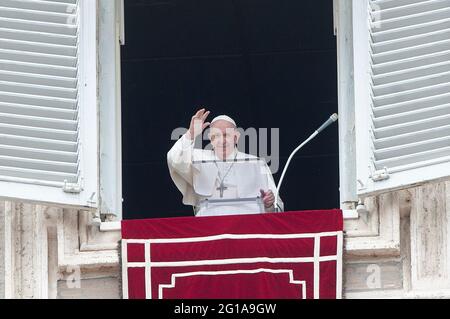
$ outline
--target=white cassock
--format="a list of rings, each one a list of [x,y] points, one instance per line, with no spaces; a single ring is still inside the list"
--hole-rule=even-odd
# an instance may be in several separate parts
[[[194,143],[183,135],[174,145],[167,155],[168,165],[171,178],[183,196],[183,204],[193,206],[197,216],[208,216],[261,213],[255,209],[255,201],[240,201],[235,205],[232,200],[237,200],[261,197],[260,188],[265,191],[270,190],[275,194],[277,189],[271,172],[265,161],[259,160],[255,156],[236,151],[228,157],[226,161],[220,161],[212,150],[194,149]],[[213,205],[202,205],[206,200],[220,203]],[[275,212],[274,207],[267,209],[263,207],[265,212]],[[221,189],[222,179],[225,189]],[[281,208],[283,203],[279,200]],[[227,202],[228,198],[232,201]]]

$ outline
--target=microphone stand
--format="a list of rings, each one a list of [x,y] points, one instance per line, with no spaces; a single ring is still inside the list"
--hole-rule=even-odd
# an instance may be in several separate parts
[[[287,170],[291,161],[294,156],[302,147],[308,143],[313,139],[322,131],[338,119],[338,116],[335,112],[326,122],[309,137],[292,152],[289,157],[282,172],[276,191],[275,198],[275,208],[276,212],[280,212],[281,208],[279,204],[279,192]]]

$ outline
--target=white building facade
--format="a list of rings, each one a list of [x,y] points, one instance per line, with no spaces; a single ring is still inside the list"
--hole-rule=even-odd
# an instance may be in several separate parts
[[[121,298],[119,242],[120,238],[121,202],[120,45],[124,43],[123,0],[62,0],[56,1],[18,0],[0,0],[0,298]],[[345,213],[344,298],[397,298],[450,297],[450,63],[450,0],[334,0],[335,30],[338,46],[340,138],[340,185],[341,207]]]

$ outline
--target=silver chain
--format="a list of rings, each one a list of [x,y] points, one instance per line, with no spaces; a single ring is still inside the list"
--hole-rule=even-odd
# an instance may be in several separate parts
[[[228,170],[223,178],[221,178],[221,174],[219,166],[218,166],[216,161],[214,161],[215,166],[217,167],[219,176],[220,184],[221,185],[223,185],[224,182],[226,177],[227,177],[231,170],[231,169],[234,165],[235,164],[238,153],[236,151],[236,154],[234,158],[233,162],[228,169]]]

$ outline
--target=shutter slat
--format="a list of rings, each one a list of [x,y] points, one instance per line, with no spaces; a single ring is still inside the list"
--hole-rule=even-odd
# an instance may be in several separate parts
[[[408,48],[414,48],[419,45],[422,45],[430,43],[435,43],[449,39],[450,33],[450,28],[447,28],[423,34],[415,35],[407,37],[403,37],[387,41],[381,42],[375,42],[372,46],[372,52],[376,54],[381,53],[385,53],[393,51],[400,50]]]
[[[71,46],[61,45],[49,43],[49,44],[38,42],[25,41],[21,40],[3,39],[0,38],[0,45],[3,49],[21,51],[39,53],[43,53],[53,55],[67,56],[71,57],[75,57],[77,53],[77,50],[75,46]]]
[[[0,113],[0,122],[8,124],[27,126],[34,127],[48,128],[61,130],[76,131],[78,123],[77,120],[68,120],[52,118],[39,117],[19,115],[16,114]]]
[[[373,74],[376,75],[388,73],[405,70],[411,69],[417,67],[427,66],[438,63],[447,62],[450,60],[450,50],[443,50],[445,51],[435,53],[425,54],[421,56],[415,57],[408,57],[404,59],[383,63],[379,63],[373,64],[372,69]]]
[[[30,105],[48,107],[64,108],[72,110],[76,109],[77,105],[77,101],[73,99],[55,98],[51,97],[30,95],[21,94],[10,92],[4,92],[0,91],[0,101],[5,102]]]
[[[64,88],[53,86],[38,85],[16,82],[10,82],[0,81],[0,91],[5,92],[22,94],[23,95],[32,95],[39,96],[60,98],[69,99],[77,99],[77,89]]]
[[[0,134],[0,136],[3,145],[16,146],[28,148],[44,149],[68,152],[76,152],[78,147],[77,142],[57,141],[59,140],[28,137],[14,135]]]
[[[45,64],[22,62],[18,61],[4,60],[0,60],[0,70],[22,73],[36,74],[43,76],[54,76],[58,77],[71,78],[76,81],[77,71],[77,67],[68,67],[58,66]]]
[[[370,7],[373,9],[388,9],[408,5],[415,3],[419,3],[425,1],[430,1],[428,0],[373,0],[369,2]]]
[[[61,186],[65,179],[69,183],[76,183],[78,179],[78,175],[66,173],[58,172],[43,171],[28,169],[12,167],[8,167],[0,166],[0,175],[4,180],[3,176],[10,177],[12,181],[21,181],[18,179],[24,179],[23,183],[28,181],[26,180],[32,180],[39,184],[42,181],[42,185],[47,185],[47,181],[54,182],[59,182],[56,184],[49,184],[55,186]]]
[[[31,10],[9,7],[5,7],[0,4],[0,17],[15,19],[34,21],[45,22],[57,24],[76,24],[76,15],[68,13],[60,13],[48,11],[43,11]]]
[[[16,135],[20,136],[29,137],[41,138],[46,139],[53,139],[61,141],[65,141],[76,142],[78,138],[78,133],[73,131],[59,130],[55,129],[43,128],[31,127],[25,126],[0,123],[0,134]]]
[[[25,9],[41,11],[53,12],[60,13],[67,13],[69,12],[74,13],[76,10],[75,2],[56,2],[33,0],[23,0],[19,1],[15,0],[3,0],[1,4],[3,7],[7,7]],[[67,3],[72,3],[72,5],[68,7]]]
[[[405,48],[388,52],[378,53],[374,53],[372,56],[373,63],[382,63],[391,62],[399,60],[406,59],[413,57],[422,57],[429,54],[435,53],[439,53],[443,51],[450,51],[450,39],[449,39],[418,45],[412,48]]]
[[[0,155],[5,156],[9,156],[21,158],[41,160],[61,162],[72,163],[77,163],[78,159],[78,154],[75,152],[66,152],[51,150],[46,150],[16,146],[4,145],[0,145]]]
[[[76,47],[77,43],[77,37],[75,36],[54,34],[48,33],[39,32],[23,30],[0,28],[0,39],[6,39],[19,41],[34,42],[46,44],[54,44],[58,45]]]
[[[382,43],[382,42],[415,36],[442,30],[450,28],[450,18],[444,19],[435,21],[431,21],[424,23],[416,25],[409,25],[405,27],[393,30],[389,30],[377,32],[375,29],[372,35],[372,43]]]
[[[5,156],[0,155],[0,166],[7,167],[11,167],[13,166],[17,168],[30,169],[43,171],[56,172],[76,174],[78,170],[78,164],[74,163],[69,163],[50,161],[39,160],[33,159],[29,159],[17,157]]]
[[[45,1],[49,2],[47,1],[53,2],[57,2],[69,4],[74,4],[78,1],[80,0],[45,0]]]
[[[75,36],[77,33],[77,28],[75,25],[59,24],[54,24],[43,22],[12,19],[8,18],[4,18],[0,16],[0,28],[16,29],[20,31],[31,31],[62,35],[68,35]]]
[[[405,102],[426,97],[429,97],[444,94],[450,92],[450,81],[445,83],[432,85],[417,89],[408,89],[402,92],[401,92],[379,96],[374,96],[373,101],[375,107],[384,106],[391,104]]]
[[[72,67],[76,67],[77,63],[77,58],[68,56],[56,55],[47,54],[32,52],[26,52],[14,50],[0,49],[0,60],[8,60],[16,62],[25,62],[41,64],[46,64],[55,66]]]
[[[394,103],[389,105],[382,106],[373,108],[373,113],[376,117],[380,117],[389,115],[393,115],[404,112],[412,111],[424,108],[434,107],[448,103],[450,100],[450,93],[446,93],[442,94],[438,94],[433,96],[427,96],[414,100],[403,102]]]
[[[409,16],[420,14],[426,11],[434,11],[448,8],[448,0],[429,0],[427,1],[422,1],[413,3],[409,2],[389,8],[380,6],[379,16],[383,21],[387,21],[393,19],[405,19]]]
[[[373,84],[376,86],[393,83],[401,81],[405,81],[430,75],[435,74],[442,72],[450,72],[450,60],[443,62],[416,67],[405,70],[390,72],[373,76]]]
[[[417,76],[411,79],[403,80],[395,82],[391,82],[383,85],[373,85],[373,91],[377,96],[390,95],[390,94],[405,93],[405,91],[409,91],[433,86],[438,85],[442,85],[446,83],[450,83],[450,72],[445,72],[439,73],[423,76]],[[444,71],[441,67],[439,71]]]
[[[445,136],[443,137],[439,137],[435,139],[411,143],[393,147],[389,148],[382,149],[375,151],[375,159],[378,161],[410,155],[423,152],[431,151],[435,149],[441,149],[450,146],[450,136]]]
[[[45,75],[37,74],[32,74],[20,72],[4,71],[0,68],[0,82],[16,82],[30,84],[47,86],[63,88],[76,89],[77,83],[77,79],[75,78],[61,77]]]
[[[28,105],[10,103],[6,103],[0,102],[0,113],[7,113],[19,115],[25,115],[37,117],[42,117],[58,119],[73,120],[77,120],[77,111],[75,110],[62,109],[58,108],[47,107]]]
[[[424,161],[428,161],[433,160],[437,158],[450,156],[450,146],[448,147],[440,148],[424,152],[416,153],[408,155],[391,158],[385,160],[375,161],[375,165],[377,169],[382,169],[385,167],[394,167],[413,164]]]
[[[372,16],[373,23],[372,28],[378,31],[382,31],[391,30],[408,26],[426,23],[433,21],[445,19],[450,18],[450,8],[447,3],[447,7],[440,9],[429,11],[425,11],[420,13],[403,16],[396,18],[388,19],[384,20],[380,23],[376,24],[376,19],[379,17]],[[380,15],[381,19],[382,19],[382,12]]]
[[[423,108],[409,112],[399,113],[382,117],[378,117],[374,119],[374,127],[376,128],[389,126],[421,120],[450,114],[450,102],[449,104],[441,105],[435,107],[427,108]]]
[[[429,118],[421,120],[408,122],[390,126],[379,128],[374,128],[374,134],[376,138],[383,138],[397,135],[402,134],[415,132],[428,129],[435,127],[444,126],[450,123],[450,114],[446,114],[446,115]]]
[[[450,136],[450,124],[438,127],[433,127],[429,129],[424,130],[410,133],[402,134],[384,138],[377,138],[374,142],[374,146],[376,150],[409,144],[416,142],[418,142],[435,139],[444,136]]]

